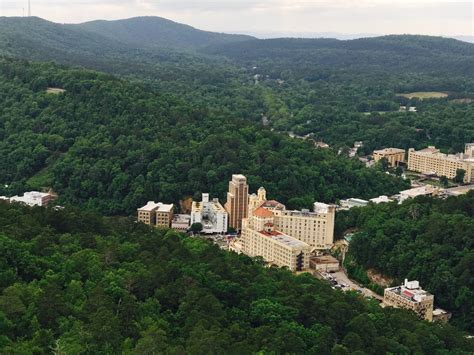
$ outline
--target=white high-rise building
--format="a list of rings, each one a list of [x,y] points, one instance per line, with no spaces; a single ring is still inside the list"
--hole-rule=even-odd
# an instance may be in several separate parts
[[[211,201],[208,193],[202,193],[202,202],[193,201],[191,215],[191,225],[195,223],[200,223],[204,226],[202,232],[207,234],[222,233],[226,233],[228,224],[228,214],[226,211],[216,198]]]

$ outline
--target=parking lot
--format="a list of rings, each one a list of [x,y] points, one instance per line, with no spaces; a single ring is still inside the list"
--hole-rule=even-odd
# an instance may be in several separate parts
[[[374,298],[382,302],[383,297],[377,294],[371,290],[364,287],[349,279],[343,270],[337,272],[331,273],[321,272],[319,273],[322,279],[326,280],[331,284],[333,289],[340,289],[344,291],[348,291],[350,290],[355,291],[362,294],[368,298]]]

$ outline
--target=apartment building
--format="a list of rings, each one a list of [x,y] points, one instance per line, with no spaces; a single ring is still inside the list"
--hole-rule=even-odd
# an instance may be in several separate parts
[[[146,224],[155,226],[157,227],[170,228],[173,218],[173,211],[174,207],[173,204],[164,204],[160,202],[149,201],[146,205],[142,207],[137,209],[138,215],[138,221]]]
[[[36,191],[29,191],[31,192],[26,192],[21,196],[14,196],[8,199],[11,203],[12,202],[22,203],[29,206],[47,206],[50,202],[56,198],[56,196],[50,193],[44,193]]]
[[[458,169],[465,170],[464,183],[474,183],[474,143],[466,144],[464,153],[452,154],[444,154],[438,149],[433,146],[427,148],[416,152],[413,148],[409,148],[408,157],[408,170],[426,174],[434,174],[438,176],[445,176],[450,179],[453,179],[456,175]]]
[[[268,264],[282,267],[286,267],[293,272],[305,270],[309,269],[309,258],[311,250],[311,246],[280,231],[276,230],[274,225],[270,222],[272,213],[270,211],[260,208],[253,216],[248,219],[244,219],[241,237],[239,241],[239,247],[241,252],[250,256],[261,256]],[[247,223],[251,223],[252,227],[248,227]]]
[[[248,214],[248,192],[249,188],[248,186],[246,177],[240,174],[232,174],[232,179],[229,183],[229,189],[227,195],[227,200],[225,205],[225,209],[228,213],[229,227],[233,228],[239,231],[242,229],[242,219],[247,218]]]
[[[208,193],[202,193],[202,202],[193,201],[192,205],[191,220],[191,225],[195,223],[200,223],[204,226],[202,232],[207,234],[220,233],[226,233],[228,224],[228,213],[219,202],[217,198],[210,200]]]
[[[398,166],[400,162],[401,163],[405,162],[405,155],[406,151],[402,149],[394,148],[384,148],[386,149],[379,150],[375,150],[373,153],[373,158],[375,162],[377,162],[384,158],[386,158],[389,164],[389,166],[394,167]]]
[[[418,281],[408,281],[406,278],[403,285],[385,289],[384,293],[383,304],[385,306],[389,306],[399,308],[410,309],[420,316],[420,318],[430,321],[433,321],[433,314],[434,296],[421,288]]]

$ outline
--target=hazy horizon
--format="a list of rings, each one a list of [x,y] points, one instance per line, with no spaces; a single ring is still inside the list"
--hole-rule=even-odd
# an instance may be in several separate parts
[[[280,36],[284,35],[293,36],[297,34],[307,36],[312,34],[333,33],[348,37],[359,37],[389,34],[419,34],[451,37],[474,36],[474,4],[469,1],[443,0],[358,0],[315,0],[311,1],[291,0],[263,0],[259,1],[235,0],[207,1],[171,0],[160,1],[142,0],[48,0],[31,0],[32,15],[60,23],[79,23],[98,19],[114,20],[140,16],[156,16],[165,18],[204,30],[219,32],[252,34],[258,37]],[[28,13],[28,0],[0,0],[0,16],[21,16]]]

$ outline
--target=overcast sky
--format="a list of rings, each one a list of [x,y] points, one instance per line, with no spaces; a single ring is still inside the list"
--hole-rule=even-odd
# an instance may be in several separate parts
[[[187,0],[31,0],[33,15],[57,22],[66,23],[75,23],[98,19],[118,19],[139,16],[160,16],[205,30],[231,32],[292,34],[334,32],[352,34],[365,34],[413,33],[450,36],[455,35],[474,35],[474,0],[330,0],[199,0],[195,1]],[[21,16],[27,8],[28,0],[0,0],[0,16]]]

